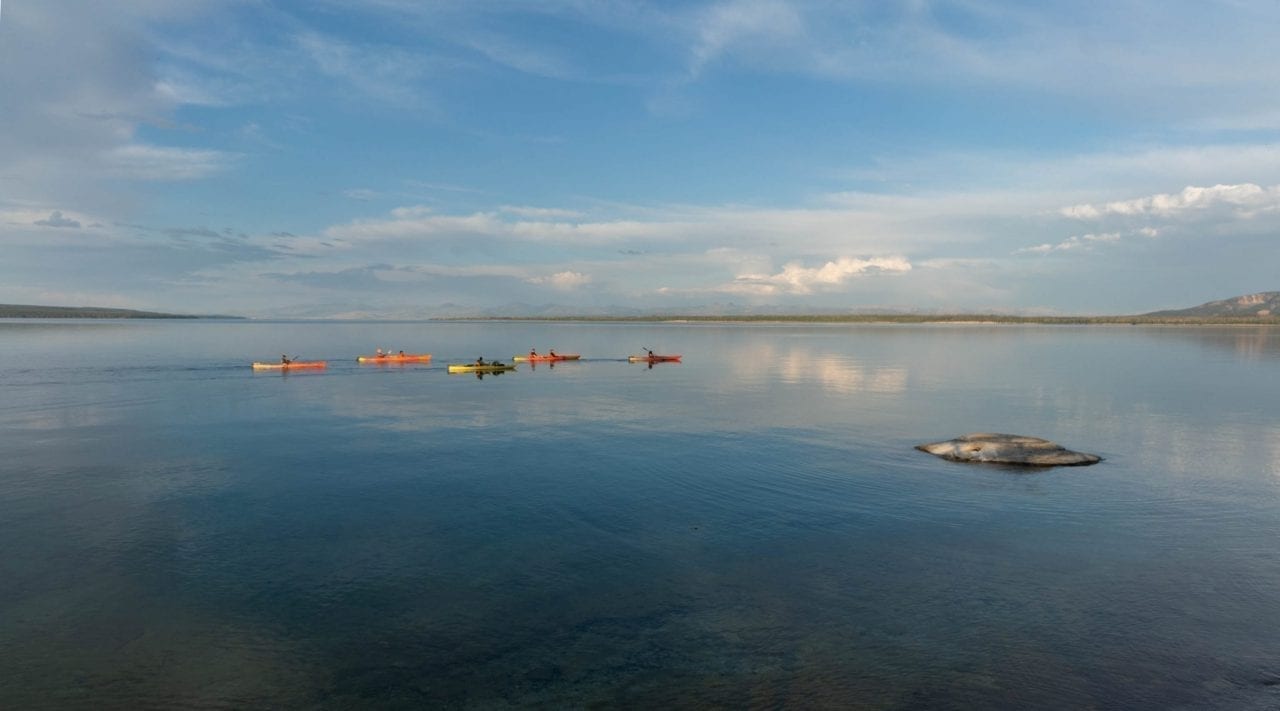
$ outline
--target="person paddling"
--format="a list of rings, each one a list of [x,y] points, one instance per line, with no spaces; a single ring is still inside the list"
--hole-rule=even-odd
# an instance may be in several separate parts
[[[283,365],[287,365],[291,363],[292,362],[290,358],[286,355],[282,354],[281,358],[281,362]]]
[[[554,349],[550,349],[552,350],[549,350],[549,356],[554,359],[556,356]]]
[[[538,356],[536,349],[532,348],[531,349],[529,353],[529,357],[532,359],[536,359]]]

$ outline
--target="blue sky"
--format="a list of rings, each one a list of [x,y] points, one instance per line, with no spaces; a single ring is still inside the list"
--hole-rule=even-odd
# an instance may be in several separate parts
[[[1280,287],[1280,4],[1245,0],[1073,2],[734,0],[721,2],[312,0],[7,0],[0,16],[0,302],[102,306],[270,317],[422,317],[472,311],[531,313],[548,305],[590,313],[623,309],[668,312],[730,305],[758,310],[907,308],[1061,314],[1143,312]]]

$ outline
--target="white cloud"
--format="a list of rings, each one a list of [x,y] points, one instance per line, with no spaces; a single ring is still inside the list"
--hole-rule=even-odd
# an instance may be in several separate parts
[[[692,50],[691,74],[697,75],[703,67],[731,50],[746,50],[759,51],[762,45],[784,45],[800,40],[805,34],[801,16],[791,4],[777,0],[732,0],[718,3],[701,12],[696,21],[696,42]]]
[[[911,271],[911,263],[902,257],[891,257],[864,259],[842,257],[837,260],[826,262],[823,266],[814,268],[805,267],[799,262],[786,263],[781,272],[772,275],[758,274],[744,274],[737,277],[732,284],[725,287],[725,291],[759,295],[786,294],[810,294],[817,290],[837,287],[850,279],[864,274],[881,273],[900,273]]]
[[[428,206],[415,205],[413,206],[405,206],[394,208],[391,212],[392,217],[398,220],[410,220],[424,216],[434,214],[434,209]]]
[[[492,235],[504,231],[504,224],[491,213],[475,213],[467,215],[449,215],[435,214],[427,207],[408,207],[392,210],[392,219],[386,220],[373,219],[357,221],[327,228],[324,232],[324,237],[351,242],[389,240],[406,240],[443,235],[474,236]]]
[[[1112,233],[1088,234],[1072,236],[1056,244],[1042,244],[1037,246],[1019,249],[1014,253],[1031,253],[1044,254],[1057,251],[1066,251],[1092,248],[1093,244],[1115,242],[1122,238],[1121,233],[1111,232]]]
[[[4,185],[0,201],[76,206],[97,212],[121,214],[130,200],[123,200],[111,179],[185,180],[201,177],[224,167],[231,157],[210,151],[156,148],[142,144],[137,135],[142,125],[167,130],[189,127],[173,123],[172,111],[188,104],[216,105],[215,97],[190,85],[164,79],[158,66],[166,57],[151,44],[160,28],[183,27],[225,4],[195,0],[181,3],[145,1],[102,3],[58,3],[10,3],[0,27],[0,94],[9,100],[0,101],[0,185]]]
[[[627,238],[642,239],[658,237],[666,233],[669,225],[636,221],[618,220],[617,221],[573,223],[520,221],[508,225],[508,234],[515,237],[540,241],[562,241],[568,243],[582,244],[619,241]]]
[[[1080,220],[1096,220],[1110,216],[1135,217],[1180,218],[1192,214],[1205,214],[1220,208],[1239,218],[1249,218],[1262,213],[1280,211],[1280,185],[1264,187],[1249,183],[1230,185],[1216,185],[1209,187],[1188,186],[1178,193],[1153,195],[1134,199],[1100,204],[1083,204],[1062,208],[1061,215]]]
[[[570,219],[584,216],[580,211],[556,208],[548,208],[529,206],[522,206],[504,205],[499,209],[503,212],[531,219]]]
[[[695,3],[650,3],[627,0],[481,4],[369,0],[359,3],[326,0],[334,10],[363,12],[405,27],[439,46],[463,47],[516,70],[540,76],[645,85],[652,101],[683,113],[697,98],[662,96],[674,86],[684,92],[717,65],[745,67],[770,73],[806,74],[822,79],[896,86],[927,85],[948,88],[976,85],[1072,96],[1090,102],[1101,111],[1162,108],[1186,126],[1275,128],[1280,108],[1280,57],[1270,50],[1280,12],[1269,2],[1182,3],[1155,14],[1144,0],[1117,0],[1081,13],[1070,3],[1011,4],[1000,0],[918,0],[896,3],[840,2],[804,0],[714,0]],[[500,33],[529,15],[603,40],[585,47],[563,41],[563,33]],[[646,60],[646,73],[620,67],[595,47],[606,42],[625,43]]]
[[[493,211],[447,214],[422,205],[396,208],[384,217],[358,220],[325,228],[320,239],[347,249],[374,248],[375,242],[405,245],[435,239],[455,250],[477,245],[513,250],[550,246],[584,249],[608,249],[608,255],[625,255],[630,266],[670,257],[689,265],[700,255],[724,255],[701,268],[702,277],[720,280],[743,274],[770,274],[771,265],[835,254],[927,256],[943,245],[981,244],[1004,222],[1043,219],[1049,196],[1011,198],[1009,193],[995,191],[974,195],[961,193],[911,196],[842,196],[843,204],[828,208],[765,208],[729,205],[672,205],[660,206],[594,205],[599,216],[568,209],[502,206]],[[570,215],[580,216],[581,220],[562,219]],[[582,252],[577,259],[593,256]]]
[[[307,31],[298,34],[294,39],[297,47],[322,73],[351,85],[364,95],[392,105],[422,109],[427,107],[421,81],[431,66],[425,57],[396,47],[355,45],[314,31]]]
[[[153,85],[153,91],[157,98],[173,106],[196,106],[218,108],[232,106],[242,99],[242,90],[231,82],[172,68],[158,70],[160,76]]]
[[[1186,232],[1193,227],[1195,232],[1210,235],[1254,232],[1280,220],[1280,190],[1280,186],[1264,187],[1249,183],[1206,186],[1189,186],[1176,193],[1161,193],[1132,199],[1093,203],[1082,203],[1058,209],[1057,214],[1075,221],[1112,226],[1116,229],[1072,236],[1055,243],[1045,243],[1015,250],[1014,254],[1045,254],[1070,251],[1088,251],[1098,244],[1140,238],[1150,240],[1168,233]]]
[[[843,80],[927,84],[982,84],[1027,88],[1149,108],[1157,104],[1223,123],[1233,122],[1233,116],[1275,115],[1276,95],[1279,61],[1267,50],[1278,15],[1274,5],[1251,3],[1184,4],[1154,16],[1142,1],[1119,0],[1080,14],[1068,2],[1017,6],[989,0],[880,3],[783,2],[776,0],[739,0],[717,3],[691,18],[694,30],[688,38],[691,76],[714,60]]]
[[[573,67],[550,48],[537,48],[491,33],[474,33],[467,39],[467,44],[493,62],[529,74],[542,77],[557,79],[572,78],[577,72]]]
[[[588,275],[574,271],[568,270],[547,276],[530,278],[526,281],[530,283],[549,286],[555,289],[563,291],[573,291],[592,282],[592,278]]]
[[[102,155],[108,174],[123,178],[141,180],[175,181],[200,179],[227,169],[237,156],[221,151],[163,147],[136,143],[111,148]]]
[[[564,222],[537,220],[508,220],[496,212],[479,212],[462,215],[441,214],[426,206],[411,206],[392,209],[390,219],[367,219],[328,228],[324,233],[326,237],[347,240],[382,240],[411,239],[434,236],[482,236],[520,241],[555,241],[584,244],[664,234],[670,227],[662,224],[622,220],[598,222]],[[539,217],[554,217],[570,212],[558,210],[505,207],[502,212],[516,215],[533,214]]]

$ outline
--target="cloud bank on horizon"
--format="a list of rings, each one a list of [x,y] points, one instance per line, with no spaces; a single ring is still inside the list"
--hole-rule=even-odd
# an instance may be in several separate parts
[[[784,0],[420,3],[401,0],[319,0],[315,2],[10,0],[0,16],[0,302],[103,306],[258,316],[424,316],[496,309],[519,315],[552,303],[589,313],[627,308],[669,312],[726,305],[767,310],[909,308],[1047,313],[1135,313],[1280,287],[1280,58],[1271,47],[1280,29],[1280,5],[1259,1],[1078,4],[940,0],[885,5]]]

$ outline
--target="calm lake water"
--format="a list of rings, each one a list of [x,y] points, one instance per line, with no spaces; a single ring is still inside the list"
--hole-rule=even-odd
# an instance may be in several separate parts
[[[0,335],[0,708],[322,708],[687,707],[1260,709],[1280,707],[1280,328],[1125,327],[119,321],[1,321]],[[945,462],[912,447],[978,430],[1038,435],[1107,458],[1099,466],[1029,471]],[[447,362],[510,357],[531,347],[581,353],[584,360],[481,377],[446,374]],[[254,373],[248,363],[286,353],[331,361],[326,372]],[[436,354],[430,365],[358,366],[354,357],[378,347]],[[682,364],[628,364],[624,357],[644,348],[685,354]]]

